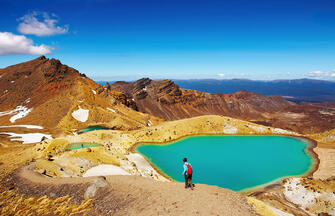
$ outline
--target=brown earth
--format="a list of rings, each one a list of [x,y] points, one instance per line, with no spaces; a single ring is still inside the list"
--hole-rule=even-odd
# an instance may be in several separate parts
[[[193,90],[179,88],[176,84],[169,80],[155,81],[146,78],[133,82],[117,82],[111,85],[112,89],[123,92],[128,98],[133,100],[137,104],[133,108],[142,112],[147,113],[166,120],[173,120],[211,114],[228,116],[265,125],[294,131],[300,133],[319,133],[333,128],[335,124],[335,103],[324,103],[318,104],[306,103],[298,104],[290,102],[279,96],[267,96],[255,93],[244,91],[237,92],[232,94],[218,94],[201,92]]]

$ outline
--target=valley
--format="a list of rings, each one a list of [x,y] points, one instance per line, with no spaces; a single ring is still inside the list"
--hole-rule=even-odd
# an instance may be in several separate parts
[[[180,88],[170,80],[157,81],[146,78],[133,82],[118,82],[101,86],[76,70],[63,64],[58,60],[42,56],[37,59],[0,69],[0,186],[1,190],[0,201],[2,214],[23,214],[28,212],[37,215],[50,214],[55,211],[60,214],[104,215],[108,214],[123,215],[182,215],[207,214],[203,203],[212,204],[212,214],[248,215],[316,215],[320,213],[334,214],[335,204],[332,191],[335,187],[335,129],[335,105],[331,103],[295,103],[278,96],[265,96],[260,94],[244,91],[227,94],[215,94]],[[289,177],[266,186],[242,194],[215,186],[197,184],[194,193],[185,190],[182,184],[161,173],[150,165],[143,156],[133,151],[137,143],[166,143],[193,135],[280,135],[302,137],[315,141],[310,150],[314,152],[318,163],[310,174],[300,177]],[[97,127],[98,130],[79,131],[90,127]],[[80,145],[73,149],[69,148],[74,145]],[[305,198],[300,194],[309,194]],[[150,204],[152,208],[144,208]],[[186,200],[189,195],[192,199]]]

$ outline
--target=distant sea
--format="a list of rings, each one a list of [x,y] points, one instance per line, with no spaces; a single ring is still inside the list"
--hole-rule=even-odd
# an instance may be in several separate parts
[[[192,79],[190,80],[173,80],[180,88],[191,89],[205,92],[230,94],[235,92],[244,90],[265,95],[278,95],[283,97],[288,100],[296,102],[335,102],[335,82],[330,81],[307,79],[285,80],[263,81],[240,79],[230,79],[232,80],[225,79],[221,80],[209,79]],[[106,81],[98,81],[99,84],[104,85]],[[116,81],[108,81],[111,84]]]

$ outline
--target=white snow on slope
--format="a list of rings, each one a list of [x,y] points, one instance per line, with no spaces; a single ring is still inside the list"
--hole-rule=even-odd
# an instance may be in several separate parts
[[[20,111],[16,114],[10,118],[10,122],[14,123],[17,119],[19,119],[23,118],[29,114],[32,110],[32,109],[33,108],[29,109],[23,106],[22,110]]]
[[[88,120],[89,114],[89,110],[85,109],[82,109],[79,105],[79,109],[77,110],[72,112],[72,117],[81,122],[86,122]]]
[[[238,131],[239,130],[235,127],[231,125],[224,125],[223,132],[225,134],[236,134]]]
[[[0,128],[7,128],[20,127],[24,127],[28,129],[43,129],[43,128],[42,126],[34,125],[10,125],[8,126],[0,126]]]
[[[300,178],[290,178],[284,185],[285,191],[284,189],[284,194],[287,200],[299,205],[303,208],[305,209],[317,204],[321,201],[318,200],[322,200],[325,202],[329,202],[333,200],[335,200],[335,194],[331,193],[323,192],[321,193],[308,190],[300,183]],[[331,210],[333,211],[327,213],[331,213],[331,215],[334,215],[335,211],[335,209]]]
[[[40,142],[43,137],[46,137],[48,139],[52,139],[52,136],[47,134],[39,133],[35,133],[19,134],[8,132],[1,132],[0,134],[5,134],[10,135],[11,141],[21,141],[24,143],[22,144],[27,144]]]
[[[22,110],[21,106],[16,107],[14,110],[8,111],[0,112],[0,116],[2,116],[14,114],[20,111],[21,110]]]
[[[92,90],[93,94],[96,95],[96,91],[94,90]]]
[[[83,174],[83,177],[98,176],[115,175],[130,175],[130,174],[121,168],[117,166],[113,165],[106,164],[102,164],[97,166],[96,166],[89,169]]]
[[[0,116],[11,115],[16,114],[10,118],[10,122],[14,123],[16,120],[24,117],[28,115],[33,109],[33,108],[30,109],[24,106],[20,106],[22,105],[18,106],[13,110],[10,111],[0,112]]]
[[[250,125],[248,126],[258,132],[264,132],[265,130],[265,128],[258,126]]]
[[[109,108],[107,108],[107,110],[111,111],[115,113],[117,112],[113,109]]]
[[[272,128],[272,133],[281,134],[286,134],[299,135],[297,133],[290,131],[285,130],[278,128]]]

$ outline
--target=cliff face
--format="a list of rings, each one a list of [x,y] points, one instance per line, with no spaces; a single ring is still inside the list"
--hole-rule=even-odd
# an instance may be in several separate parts
[[[42,126],[51,133],[55,131],[63,132],[85,127],[94,124],[102,124],[106,126],[118,129],[133,129],[143,127],[147,125],[150,119],[153,124],[159,120],[135,111],[129,107],[135,108],[134,102],[121,92],[111,90],[109,86],[104,87],[96,83],[74,69],[62,64],[59,60],[46,58],[42,56],[31,61],[26,62],[8,67],[0,70],[0,124],[4,126],[22,124],[30,124]]]
[[[241,91],[231,94],[222,94],[206,93],[193,90],[183,89],[179,88],[176,84],[169,80],[155,81],[146,78],[133,82],[117,82],[112,85],[111,89],[123,92],[125,95],[136,103],[136,109],[142,112],[146,113],[168,120],[173,120],[209,114],[223,115],[255,122],[266,125],[295,131],[301,133],[310,133],[323,131],[333,128],[335,121],[335,109],[331,108],[328,103],[324,104],[318,104],[306,103],[298,104],[290,102],[279,96],[266,96],[259,94],[245,91]]]

